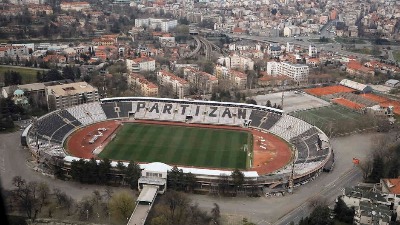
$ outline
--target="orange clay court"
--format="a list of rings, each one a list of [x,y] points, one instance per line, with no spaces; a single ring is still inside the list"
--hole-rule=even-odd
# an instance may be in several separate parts
[[[361,109],[365,107],[364,105],[353,102],[343,98],[335,98],[337,99],[332,99],[332,101],[336,103],[344,106],[348,108],[355,109]]]
[[[368,94],[363,94],[361,95],[362,97],[378,103],[380,106],[384,107],[393,106],[394,108],[394,113],[400,115],[400,102],[396,101],[380,96],[370,93],[366,93]]]
[[[154,124],[161,125],[177,126],[198,127],[214,129],[237,130],[250,132],[253,136],[253,161],[252,166],[249,170],[257,171],[260,175],[267,174],[282,168],[290,162],[292,158],[292,151],[288,144],[277,136],[252,129],[228,126],[211,125],[201,124],[192,124],[172,122],[158,121],[141,120],[139,121],[129,121],[129,123]],[[96,149],[102,149],[109,143],[118,131],[122,123],[121,121],[106,121],[87,126],[73,133],[67,140],[66,148],[70,155],[83,158],[87,158],[98,157],[92,152]],[[98,133],[99,128],[106,128],[106,131],[101,131],[103,135],[96,140],[93,144],[89,143],[93,136]],[[214,168],[218,170],[222,168]]]
[[[316,88],[306,89],[305,92],[312,95],[319,96],[327,95],[331,94],[347,92],[354,92],[355,90],[344,86],[338,85],[336,86],[320,87]]]

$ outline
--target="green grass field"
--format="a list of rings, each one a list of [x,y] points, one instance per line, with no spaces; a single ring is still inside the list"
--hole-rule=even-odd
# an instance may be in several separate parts
[[[393,55],[394,59],[398,62],[400,62],[400,51],[393,51]]]
[[[358,130],[369,128],[375,126],[375,122],[368,117],[367,115],[363,115],[341,106],[335,105],[325,107],[296,112],[292,113],[292,115],[318,127],[322,130],[329,135],[332,130],[332,135],[334,135],[351,132],[360,129]]]
[[[248,132],[192,127],[172,126],[141,124],[124,124],[115,137],[105,148],[99,155],[100,158],[107,158],[117,160],[130,160],[142,162],[161,162],[173,165],[182,165],[202,167],[231,168],[245,169],[248,165],[247,154],[244,150],[245,146],[252,150],[252,135]]]
[[[6,66],[1,65],[0,68],[0,82],[4,82],[4,74],[8,71],[14,71],[20,73],[22,77],[22,83],[24,84],[37,82],[36,77],[36,75],[38,70],[37,69],[29,68],[20,68],[16,67]],[[38,71],[42,71],[41,69]]]

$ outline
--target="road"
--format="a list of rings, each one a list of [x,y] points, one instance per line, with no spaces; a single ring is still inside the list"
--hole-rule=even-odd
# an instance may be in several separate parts
[[[335,201],[335,200],[342,192],[341,190],[345,187],[357,185],[358,181],[362,180],[362,173],[359,168],[355,167],[344,174],[340,177],[328,184],[323,187],[321,191],[316,194],[315,196],[320,196],[325,198],[331,203]],[[312,197],[295,209],[281,218],[273,224],[276,225],[289,225],[292,221],[296,224],[306,215],[310,215],[311,211],[308,205],[309,201],[314,197],[313,195]]]
[[[307,205],[309,200],[320,195],[327,196],[330,201],[340,193],[343,187],[352,186],[361,181],[361,172],[353,168],[352,159],[354,157],[364,160],[373,146],[373,138],[382,134],[374,133],[369,134],[360,134],[337,138],[332,138],[331,143],[335,151],[336,165],[334,169],[331,173],[323,173],[315,180],[299,187],[295,189],[293,194],[280,197],[258,198],[239,197],[231,198],[215,196],[191,195],[191,199],[198,204],[200,208],[208,211],[213,207],[213,203],[219,204],[222,214],[244,218],[245,217],[257,224],[285,224],[293,220],[297,221],[303,216],[307,216],[309,212]]]
[[[292,44],[308,49],[309,45],[315,45],[318,49],[318,51],[330,51],[339,55],[349,56],[350,55],[356,56],[359,58],[372,59],[373,57],[369,55],[342,50],[342,44],[337,42],[331,43],[326,43],[312,42],[309,40],[318,40],[320,37],[320,35],[301,36],[296,38],[290,37],[266,37],[250,35],[243,35],[229,34],[225,34],[232,38],[237,38],[250,40],[268,43],[276,43],[285,44],[288,42],[294,43]]]
[[[308,211],[306,206],[306,202],[313,197],[321,195],[327,196],[331,199],[339,193],[342,187],[355,185],[361,179],[360,175],[354,171],[351,158],[356,157],[363,160],[373,146],[373,138],[381,134],[375,133],[370,134],[354,135],[346,137],[333,138],[331,142],[335,152],[336,166],[334,170],[330,173],[323,173],[315,180],[299,187],[295,189],[293,194],[280,197],[272,197],[268,198],[262,197],[258,198],[238,197],[233,198],[198,195],[188,195],[193,203],[198,203],[199,207],[207,211],[210,211],[214,203],[218,203],[221,209],[221,214],[226,215],[233,215],[241,217],[245,217],[257,224],[283,224],[290,220],[298,220],[303,214],[307,215]],[[3,188],[8,189],[13,188],[12,179],[16,174],[29,181],[48,182],[50,189],[57,188],[65,192],[77,200],[89,195],[95,190],[104,191],[105,186],[87,185],[78,184],[80,183],[59,180],[46,176],[34,171],[30,162],[29,151],[20,146],[20,132],[6,134],[0,134],[0,176]],[[115,192],[124,188],[113,188]]]

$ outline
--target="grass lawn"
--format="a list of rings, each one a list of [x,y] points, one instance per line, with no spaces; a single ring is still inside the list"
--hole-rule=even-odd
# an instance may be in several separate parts
[[[379,56],[382,52],[379,50],[375,52],[374,51],[373,49],[369,48],[363,48],[359,49],[355,48],[357,49],[349,49],[349,51],[356,53],[371,55]]]
[[[400,51],[393,51],[393,56],[396,61],[400,62]]]
[[[173,165],[182,165],[202,167],[231,168],[246,169],[248,159],[244,147],[252,142],[252,134],[242,131],[236,131],[217,129],[190,127],[141,124],[124,124],[115,137],[105,148],[99,155],[100,158],[107,158],[117,160],[130,160],[142,162],[161,162]],[[252,146],[248,147],[252,150]]]
[[[335,40],[336,41],[340,43],[349,44],[363,44],[367,43],[365,41],[361,39],[349,38],[336,37]]]
[[[359,129],[363,129],[370,128],[374,126],[374,121],[370,119],[365,115],[362,115],[349,109],[342,107],[343,106],[331,105],[333,106],[324,107],[302,111],[292,113],[292,115],[305,121],[316,126],[322,130],[329,135],[331,130],[333,135],[351,132]]]
[[[36,77],[37,71],[42,71],[40,70],[39,70],[31,68],[21,68],[9,66],[5,66],[1,65],[0,68],[0,82],[4,82],[4,76],[7,71],[14,71],[20,73],[22,77],[22,83],[24,84],[37,82]]]

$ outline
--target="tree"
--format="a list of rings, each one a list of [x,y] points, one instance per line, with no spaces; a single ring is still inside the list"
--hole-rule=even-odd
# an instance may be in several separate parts
[[[168,185],[171,189],[176,190],[181,190],[182,186],[182,182],[184,179],[184,174],[182,170],[177,168],[179,167],[175,166],[169,171],[168,172]]]
[[[28,219],[32,219],[34,221],[41,210],[43,203],[47,198],[48,194],[48,189],[44,188],[46,184],[40,184],[36,182],[31,182],[27,183],[25,180],[18,176],[13,178],[13,183],[16,188],[12,192],[14,202],[25,212]],[[43,187],[39,189],[39,185]]]
[[[4,82],[5,86],[8,86],[22,84],[22,77],[20,73],[18,72],[12,71],[8,70],[10,71],[6,71],[4,75]]]
[[[126,169],[125,174],[125,182],[129,185],[131,189],[137,189],[138,180],[141,176],[141,169],[139,165],[135,162],[131,161]]]
[[[277,13],[277,8],[276,10],[275,8],[271,10],[271,14],[275,16]]]
[[[271,101],[269,100],[267,100],[266,105],[267,107],[271,107],[272,105],[271,106]]]
[[[47,71],[43,77],[43,78],[42,82],[55,81],[64,79],[60,72],[59,71],[55,69],[50,69],[52,70]]]
[[[232,170],[231,177],[233,181],[233,185],[234,183],[235,188],[241,187],[243,185],[244,181],[244,176],[243,171],[242,173],[239,169],[235,169],[233,172]]]
[[[375,154],[373,160],[372,171],[369,177],[369,181],[374,183],[378,183],[380,180],[384,175],[384,161],[382,157],[378,154]]]
[[[311,225],[322,225],[320,224],[328,225],[332,225],[334,224],[332,219],[330,217],[330,208],[329,210],[328,206],[317,206],[312,212],[309,217],[308,220],[308,224]]]
[[[214,223],[215,224],[219,225],[220,223],[220,208],[218,204],[216,203],[214,203],[214,207],[211,210],[211,216]]]
[[[341,197],[339,197],[336,202],[334,210],[335,216],[336,219],[342,222],[351,224],[353,221],[354,216],[355,212],[353,208],[350,208],[346,205]]]
[[[258,105],[257,104],[257,103],[254,99],[250,98],[251,99],[247,99],[246,102],[248,104]]]
[[[74,81],[76,77],[75,72],[73,67],[67,65],[67,66],[64,67],[62,71],[62,74],[65,79],[70,79]]]
[[[134,199],[132,194],[126,191],[122,191],[122,192],[115,193],[111,198],[110,202],[108,204],[111,214],[112,217],[118,221],[125,223],[128,222],[127,218],[129,218],[135,208],[135,199]]]
[[[106,159],[101,160],[98,166],[99,168],[99,183],[102,184],[108,184],[111,178],[111,162],[109,159],[105,158]]]

